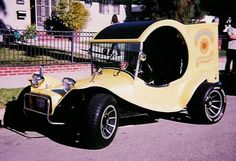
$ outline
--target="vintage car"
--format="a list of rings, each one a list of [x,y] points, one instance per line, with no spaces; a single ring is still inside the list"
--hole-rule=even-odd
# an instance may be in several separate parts
[[[33,118],[37,116],[41,116],[46,119],[49,124],[61,126],[67,126],[71,128],[71,132],[78,136],[80,142],[83,142],[90,147],[100,148],[105,147],[111,143],[116,134],[120,117],[131,115],[140,111],[165,113],[178,112],[186,109],[191,119],[200,123],[216,123],[221,119],[224,113],[226,105],[226,96],[219,81],[218,56],[218,27],[216,23],[206,24],[190,24],[186,25],[173,20],[163,20],[155,22],[153,21],[130,22],[115,24],[107,27],[94,36],[88,51],[93,61],[91,77],[76,81],[66,76],[62,81],[45,75],[41,72],[32,75],[31,85],[23,90],[18,99],[18,107],[27,118]]]

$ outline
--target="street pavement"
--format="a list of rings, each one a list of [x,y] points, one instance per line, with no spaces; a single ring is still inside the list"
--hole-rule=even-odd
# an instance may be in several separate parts
[[[3,161],[236,161],[236,127],[235,129],[236,119],[235,115],[236,111],[236,96],[227,96],[227,107],[223,118],[218,123],[212,124],[201,124],[193,123],[185,113],[165,114],[159,114],[152,116],[156,119],[151,120],[144,116],[142,117],[121,119],[119,128],[113,141],[108,147],[101,149],[87,149],[80,146],[75,146],[67,141],[70,138],[62,133],[68,132],[64,129],[48,128],[40,124],[41,128],[32,129],[24,133],[11,130],[7,128],[0,128],[0,160]]]

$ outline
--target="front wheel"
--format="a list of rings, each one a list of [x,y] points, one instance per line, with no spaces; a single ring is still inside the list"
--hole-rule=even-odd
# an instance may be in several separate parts
[[[90,147],[101,148],[107,146],[111,143],[115,136],[117,129],[119,121],[119,115],[117,110],[118,106],[116,99],[111,95],[109,94],[95,94],[97,95],[93,96],[88,105],[88,112],[87,110],[88,116],[88,121],[87,119],[88,127],[87,133],[88,137],[87,140]]]
[[[13,100],[8,102],[6,105],[6,107],[4,116],[3,120],[5,128],[6,127],[12,128],[20,131],[24,131],[28,128],[27,123],[25,115],[23,114],[24,102],[24,96],[25,94],[30,92],[31,87],[29,86],[28,86],[24,88],[20,93],[17,100]]]
[[[219,121],[223,116],[225,110],[226,104],[226,98],[225,94],[223,90],[220,86],[212,84],[204,84],[197,90],[190,102],[187,109],[189,114],[192,119],[198,122],[205,123],[214,123]]]

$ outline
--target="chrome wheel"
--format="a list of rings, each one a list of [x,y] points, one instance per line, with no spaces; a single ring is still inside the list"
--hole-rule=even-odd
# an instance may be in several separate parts
[[[205,110],[207,117],[212,120],[213,119],[221,118],[221,113],[223,116],[222,110],[224,110],[224,99],[222,94],[220,93],[221,91],[215,89],[211,91],[206,98],[205,103]]]
[[[188,113],[193,121],[200,123],[215,123],[219,121],[223,116],[225,111],[226,105],[226,96],[224,92],[224,91],[220,85],[208,83],[204,83],[197,89],[192,98],[188,104]]]
[[[113,134],[116,129],[117,125],[117,113],[115,107],[112,105],[108,105],[110,106],[107,106],[102,115],[100,126],[101,133],[103,138],[105,139],[109,139]]]

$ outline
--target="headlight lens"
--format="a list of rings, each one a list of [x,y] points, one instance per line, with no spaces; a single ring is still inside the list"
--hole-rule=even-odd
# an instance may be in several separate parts
[[[42,75],[38,74],[33,74],[31,82],[31,85],[36,88],[38,88],[44,81],[44,77]]]
[[[62,84],[64,86],[64,90],[67,92],[68,91],[75,85],[76,81],[75,80],[71,78],[65,77],[64,79],[63,77]]]

